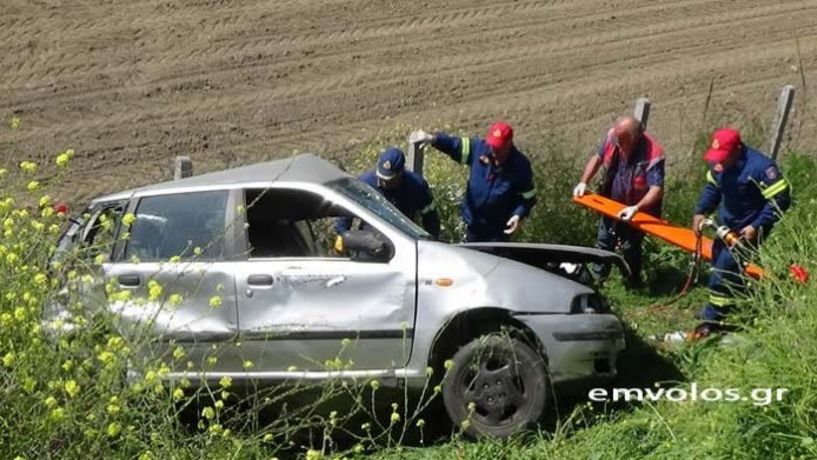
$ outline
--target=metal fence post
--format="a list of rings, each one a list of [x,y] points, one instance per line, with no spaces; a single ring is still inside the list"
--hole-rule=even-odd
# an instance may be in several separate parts
[[[191,159],[187,156],[176,156],[174,163],[174,180],[176,180],[192,176],[193,168]]]
[[[634,117],[641,122],[644,127],[646,128],[648,121],[650,112],[651,102],[649,98],[637,98],[634,110]]]
[[[769,154],[772,159],[776,160],[782,141],[783,136],[792,104],[794,95],[794,85],[787,85],[783,87],[778,98],[777,108],[772,126],[772,130],[769,147]]]
[[[407,157],[407,167],[409,170],[421,175],[423,174],[424,156],[422,146],[422,142],[416,142],[412,143],[409,139]]]

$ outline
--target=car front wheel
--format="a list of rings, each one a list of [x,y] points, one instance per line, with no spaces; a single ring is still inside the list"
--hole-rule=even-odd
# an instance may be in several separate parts
[[[446,409],[453,422],[463,427],[466,434],[473,437],[505,437],[525,429],[540,420],[546,409],[550,388],[546,363],[540,354],[518,338],[496,334],[478,338],[463,346],[453,357],[454,366],[445,380],[443,387],[443,398]]]

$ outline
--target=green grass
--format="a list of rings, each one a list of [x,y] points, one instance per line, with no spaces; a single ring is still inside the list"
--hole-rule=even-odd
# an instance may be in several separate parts
[[[812,180],[816,162],[812,157],[792,155],[782,163],[796,193],[796,202],[759,253],[759,261],[771,275],[755,285],[735,317],[746,329],[732,336],[740,339],[726,346],[715,339],[666,351],[657,350],[644,340],[651,333],[682,329],[695,323],[691,314],[705,302],[704,290],[699,286],[674,305],[662,307],[673,295],[653,295],[681,285],[682,279],[664,274],[684,270],[684,258],[650,243],[665,262],[647,269],[654,282],[652,290],[628,291],[615,279],[604,291],[631,329],[628,338],[630,346],[620,359],[621,379],[614,383],[619,387],[648,387],[657,382],[688,387],[694,381],[701,388],[741,388],[746,395],[753,388],[788,388],[784,400],[759,407],[749,402],[665,402],[609,406],[596,404],[580,406],[551,433],[528,434],[512,440],[471,442],[460,439],[432,448],[398,453],[400,458],[424,459],[441,458],[539,458],[543,459],[572,458],[612,459],[625,458],[814,458],[817,454],[817,336],[817,309],[813,308],[817,292],[815,279],[804,285],[794,281],[787,271],[793,261],[813,270],[817,265],[817,187]],[[380,458],[392,458],[397,452],[384,452]]]
[[[644,387],[675,384],[725,388],[782,387],[791,391],[784,400],[761,407],[746,403],[583,404],[585,392],[563,398],[558,424],[547,432],[525,433],[509,440],[470,442],[456,435],[420,450],[418,439],[396,448],[388,420],[398,409],[385,408],[383,437],[367,444],[366,452],[377,458],[757,458],[817,456],[817,372],[817,311],[811,306],[817,293],[816,281],[804,285],[793,282],[787,268],[794,261],[814,271],[817,264],[817,186],[813,182],[816,161],[809,156],[787,156],[782,169],[794,185],[796,203],[761,251],[759,262],[772,274],[756,285],[736,319],[747,327],[738,343],[725,347],[712,340],[675,350],[658,350],[647,339],[649,335],[692,327],[694,313],[705,301],[700,285],[672,304],[688,270],[688,255],[658,242],[647,240],[646,289],[627,291],[616,276],[602,289],[628,326],[628,346],[619,363],[620,380],[610,383],[620,387]],[[123,385],[120,376],[138,343],[123,342],[112,333],[107,318],[91,315],[91,306],[77,301],[70,312],[92,326],[87,333],[54,343],[40,327],[42,301],[60,284],[45,267],[62,220],[47,212],[51,204],[28,205],[43,200],[41,190],[26,190],[32,173],[15,171],[0,173],[0,277],[4,285],[0,305],[0,458],[85,458],[90,455],[108,458],[266,458],[277,456],[323,458],[323,454],[357,456],[353,443],[334,441],[339,432],[329,411],[310,406],[309,417],[279,417],[264,421],[255,412],[241,410],[217,387],[197,393],[182,382],[167,389],[156,383],[163,369],[159,361],[137,363],[146,375],[132,384]],[[533,157],[539,202],[524,228],[521,240],[593,245],[597,217],[571,203],[569,194],[586,157],[575,155],[553,139],[522,146]],[[426,172],[440,208],[444,239],[459,241],[463,233],[457,210],[467,171],[439,153],[427,152]],[[687,223],[704,175],[700,161],[679,161],[667,183],[666,218],[681,224]],[[344,163],[352,173],[372,166],[380,148],[401,143],[409,127],[400,126],[383,133]],[[200,396],[212,411],[212,420],[196,410],[192,426],[180,422],[178,405]],[[318,399],[332,400],[340,394],[370,395],[328,386]],[[289,436],[289,428],[301,428],[306,436]],[[350,422],[342,412],[338,423]],[[408,405],[398,399],[401,412]]]

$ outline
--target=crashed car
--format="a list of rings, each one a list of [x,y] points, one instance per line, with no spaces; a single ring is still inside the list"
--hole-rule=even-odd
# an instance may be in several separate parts
[[[190,361],[200,362],[220,344],[218,360],[203,377],[214,382],[226,376],[237,382],[320,381],[333,378],[377,379],[384,385],[424,388],[432,367],[434,379],[443,376],[442,399],[453,423],[469,419],[469,435],[509,436],[541,419],[551,408],[553,383],[616,375],[616,358],[625,347],[622,323],[593,288],[578,282],[575,268],[591,262],[624,264],[616,255],[595,249],[541,244],[481,243],[455,245],[435,241],[372,188],[312,154],[283,159],[153,185],[96,198],[60,239],[58,254],[80,245],[94,247],[101,266],[98,283],[133,296],[101,296],[123,330],[145,328],[167,352],[181,345]],[[352,217],[362,223],[341,235],[334,235],[334,219]],[[201,372],[180,366],[169,373],[170,379],[201,379]],[[341,340],[345,343],[342,359],[354,365],[328,369],[326,363],[337,359]],[[108,244],[97,240],[104,223],[115,235]],[[52,318],[60,318],[60,307],[55,304]],[[150,290],[161,285],[162,297]]]

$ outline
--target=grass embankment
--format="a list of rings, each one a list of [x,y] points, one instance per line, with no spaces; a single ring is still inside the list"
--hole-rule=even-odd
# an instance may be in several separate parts
[[[814,182],[815,158],[791,153],[782,162],[782,168],[793,186],[795,202],[756,258],[771,275],[756,284],[731,320],[744,326],[727,344],[714,339],[669,350],[657,350],[647,338],[653,334],[688,328],[696,323],[692,315],[705,301],[706,272],[688,295],[672,305],[665,305],[681,288],[688,268],[688,256],[662,243],[647,240],[647,288],[629,292],[615,279],[603,289],[629,327],[628,350],[620,357],[620,378],[610,385],[621,388],[678,387],[689,391],[694,382],[698,389],[738,389],[748,400],[732,402],[656,402],[582,405],[563,418],[554,432],[524,435],[508,441],[455,442],[409,453],[408,458],[662,458],[814,458],[817,454],[817,337],[814,333],[817,323],[817,279],[801,285],[789,273],[789,265],[795,262],[813,271],[817,265],[817,186]],[[683,225],[689,222],[705,169],[700,164],[680,161],[680,168],[668,174],[665,218]],[[576,209],[566,211],[570,182],[575,174],[541,173],[569,165],[566,157],[555,157],[557,161],[537,162],[537,184],[552,177],[558,183],[539,195],[538,219],[551,226],[551,209],[556,209],[556,220],[561,220],[563,211],[580,216],[563,218],[570,226],[575,219],[596,220]],[[592,235],[582,223],[570,235],[586,245],[592,241]],[[752,396],[752,389],[786,389],[781,401],[766,402],[770,393],[759,391]],[[567,230],[557,222],[556,235]],[[394,453],[383,453],[385,459]]]
[[[0,278],[3,282],[0,314],[0,458],[86,458],[90,455],[108,458],[263,458],[284,454],[321,458],[326,454],[354,455],[393,442],[395,438],[362,439],[361,445],[331,442],[348,418],[312,406],[305,412],[264,421],[255,410],[240,409],[229,381],[199,391],[182,381],[168,388],[159,384],[168,368],[161,360],[131,363],[140,369],[143,377],[125,385],[120,376],[141,344],[115,334],[108,321],[81,295],[72,302],[66,319],[80,325],[82,333],[54,342],[40,326],[43,301],[60,286],[60,276],[79,281],[104,260],[84,257],[50,272],[45,265],[64,219],[50,212],[53,200],[43,197],[35,168],[29,165],[24,170],[0,173],[4,193],[0,198]],[[641,339],[647,334],[692,326],[692,313],[704,301],[700,287],[671,307],[647,309],[672,297],[683,282],[687,256],[658,243],[649,242],[648,288],[632,293],[613,280],[605,290],[630,328],[630,349],[622,356],[620,386],[644,387],[658,380],[697,382],[700,387],[737,388],[789,388],[785,400],[760,407],[747,403],[661,403],[639,406],[583,406],[563,417],[554,434],[528,434],[509,441],[466,442],[458,438],[433,448],[380,451],[382,457],[445,458],[508,458],[757,457],[814,455],[817,343],[814,335],[817,313],[809,304],[817,287],[792,283],[786,269],[792,260],[814,269],[817,246],[815,203],[817,188],[812,182],[815,161],[790,156],[783,169],[793,181],[797,202],[761,253],[761,262],[773,275],[756,286],[739,319],[749,326],[740,343],[726,348],[708,342],[675,352],[659,353]],[[539,202],[521,237],[526,240],[592,245],[596,218],[570,204],[570,190],[586,157],[547,146],[533,146]],[[432,183],[448,239],[457,240],[462,234],[456,209],[465,179],[465,169],[429,151],[426,173]],[[686,223],[704,173],[699,162],[680,162],[668,185],[667,218]],[[373,164],[378,149],[407,132],[404,126],[366,148],[348,168],[356,172]],[[181,425],[175,410],[198,398],[194,425]],[[402,404],[371,427],[406,423]],[[172,286],[151,285],[148,296],[174,302]],[[183,352],[170,349],[164,359],[176,364],[188,361]],[[188,365],[205,371],[218,350],[205,360]],[[323,397],[356,393],[334,386]],[[312,432],[311,439],[292,435],[296,430]],[[64,169],[71,157],[57,157]]]

